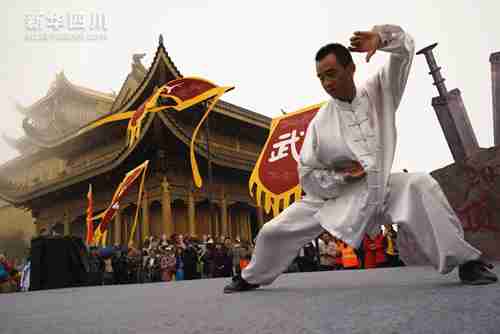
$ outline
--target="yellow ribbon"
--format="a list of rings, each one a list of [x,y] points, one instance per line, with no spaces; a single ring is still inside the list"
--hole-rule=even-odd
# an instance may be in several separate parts
[[[218,87],[210,90],[209,92],[212,91],[216,93],[202,118],[195,128],[193,132],[190,144],[190,160],[192,169],[193,179],[195,184],[199,189],[202,185],[202,179],[200,174],[195,156],[194,149],[195,141],[198,133],[203,123],[207,118],[209,114],[217,102],[224,93],[233,87]],[[207,94],[201,94],[204,95],[209,95]]]

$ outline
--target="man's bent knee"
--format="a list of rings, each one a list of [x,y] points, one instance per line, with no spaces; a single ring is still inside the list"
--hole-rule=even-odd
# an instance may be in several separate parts
[[[260,239],[264,239],[268,240],[273,239],[279,236],[282,225],[281,227],[278,221],[271,221],[271,222],[265,223],[261,228],[259,232],[258,237]]]

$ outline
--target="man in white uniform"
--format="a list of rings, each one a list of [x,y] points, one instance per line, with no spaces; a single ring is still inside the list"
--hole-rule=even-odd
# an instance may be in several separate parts
[[[263,226],[258,235],[255,250],[250,264],[223,289],[227,293],[250,290],[272,283],[288,266],[302,246],[322,233],[323,229],[357,249],[365,233],[371,233],[387,223],[396,223],[399,227],[398,245],[401,257],[407,264],[429,262],[441,273],[446,274],[458,266],[461,282],[468,284],[486,284],[498,281],[496,275],[488,270],[490,266],[479,260],[481,253],[464,240],[461,224],[438,184],[430,175],[422,173],[390,173],[393,161],[396,142],[395,113],[401,100],[414,54],[414,40],[397,25],[374,26],[371,31],[355,32],[351,38],[349,50],[339,44],[330,44],[323,47],[316,53],[316,66],[317,74],[325,90],[332,98],[316,115],[309,125],[301,151],[298,170],[301,184],[306,196],[286,209],[278,216]],[[356,52],[365,52],[367,62],[378,49],[389,53],[389,60],[379,71],[362,86],[356,87],[353,79],[356,68],[349,51]]]

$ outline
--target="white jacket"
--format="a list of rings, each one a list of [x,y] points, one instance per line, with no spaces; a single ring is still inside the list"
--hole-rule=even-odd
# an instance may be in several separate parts
[[[357,88],[356,96],[352,103],[348,103],[332,99],[320,109],[309,125],[301,151],[298,170],[301,186],[310,200],[324,201],[324,205],[315,216],[326,230],[353,246],[358,247],[365,232],[378,225],[377,220],[384,207],[384,203],[389,190],[388,185],[396,144],[395,113],[402,97],[414,54],[414,40],[398,26],[390,25],[374,26],[381,37],[384,46],[379,50],[390,53],[389,60],[378,72],[363,85]],[[367,172],[367,177],[357,182],[345,185],[342,177],[332,169],[345,160],[358,160]]]

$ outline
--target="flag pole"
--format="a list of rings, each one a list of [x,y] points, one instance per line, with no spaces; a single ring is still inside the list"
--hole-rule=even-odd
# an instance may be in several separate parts
[[[145,179],[145,177],[147,169],[147,164],[145,168],[144,168],[138,193],[137,207],[134,219],[134,222],[131,231],[129,239],[129,244],[132,242],[135,232],[137,224],[139,212],[139,209],[141,205],[142,201],[142,196]]]
[[[138,232],[139,234],[139,243],[140,261],[138,271],[138,283],[144,283],[143,278],[143,241],[142,230],[143,232],[142,224],[144,224],[144,216],[142,210],[140,214],[142,225],[141,223],[141,227]]]

